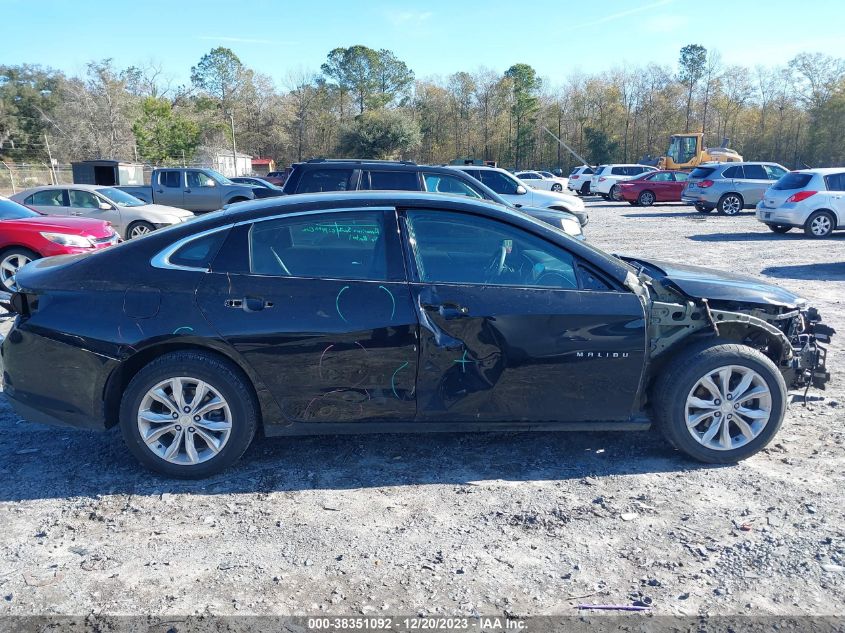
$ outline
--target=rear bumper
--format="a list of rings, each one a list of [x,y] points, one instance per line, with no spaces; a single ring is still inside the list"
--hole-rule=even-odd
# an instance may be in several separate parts
[[[764,207],[762,202],[756,206],[756,216],[757,220],[766,224],[796,227],[803,227],[810,213],[796,208],[789,208],[781,207],[772,209]]]

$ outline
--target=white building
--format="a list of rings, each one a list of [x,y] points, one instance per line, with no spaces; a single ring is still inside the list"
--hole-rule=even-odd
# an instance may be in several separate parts
[[[242,176],[251,174],[252,170],[252,156],[238,152],[236,155],[237,165],[233,159],[233,153],[231,149],[228,150],[219,148],[201,148],[199,155],[201,161],[228,177]]]

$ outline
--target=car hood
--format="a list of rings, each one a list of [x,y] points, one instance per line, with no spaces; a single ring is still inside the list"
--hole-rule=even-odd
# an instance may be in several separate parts
[[[531,206],[549,206],[556,203],[562,203],[571,209],[580,210],[584,210],[584,204],[582,200],[575,195],[559,192],[555,192],[530,188],[528,190],[531,197]]]
[[[730,272],[718,271],[703,267],[652,260],[637,259],[625,257],[625,260],[635,265],[641,264],[648,275],[676,288],[691,298],[704,298],[711,300],[782,306],[789,308],[801,307],[806,303],[804,299],[785,289],[775,285],[766,283],[752,277]]]
[[[48,232],[53,231],[67,234],[80,235],[100,238],[110,236],[113,232],[108,222],[100,220],[59,216],[43,216],[10,220],[4,220],[0,225],[8,230],[12,228],[42,232]]]

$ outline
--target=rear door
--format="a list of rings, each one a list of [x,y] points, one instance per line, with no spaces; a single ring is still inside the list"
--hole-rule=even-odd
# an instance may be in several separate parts
[[[651,189],[655,195],[656,201],[666,201],[672,199],[671,192],[672,175],[669,173],[659,173],[656,174],[644,176],[644,179],[649,183],[647,188]]]
[[[155,180],[152,184],[153,196],[153,203],[180,208],[184,208],[184,184],[182,171],[177,169],[164,169],[157,172]]]
[[[413,420],[416,410],[415,387],[418,350],[417,319],[404,273],[395,209],[369,209],[319,213],[292,214],[235,227],[197,290],[197,303],[221,336],[243,356],[279,404],[287,422],[320,423],[370,421]]]
[[[738,191],[743,197],[745,206],[755,206],[763,197],[765,192],[772,183],[770,179],[769,175],[763,165],[757,164],[747,164],[742,167],[744,174],[740,185]]]
[[[842,173],[830,174],[824,177],[825,183],[829,193],[830,205],[837,216],[837,227],[845,226],[845,170]]]
[[[646,344],[643,308],[634,294],[614,287],[564,249],[515,226],[475,214],[447,211],[408,210],[403,217],[404,243],[409,254],[408,265],[413,272],[412,301],[418,311],[420,323],[420,356],[417,386],[418,415],[419,419],[461,422],[629,420],[640,382]]]

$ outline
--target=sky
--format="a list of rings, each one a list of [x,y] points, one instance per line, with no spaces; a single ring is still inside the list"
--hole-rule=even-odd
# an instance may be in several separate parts
[[[802,4],[791,0],[709,0],[702,2],[667,0],[538,1],[523,3],[501,0],[429,0],[412,2],[383,0],[252,0],[239,2],[214,0],[0,0],[0,64],[33,63],[80,75],[87,61],[112,57],[119,68],[157,62],[174,85],[189,83],[190,67],[215,46],[230,47],[248,67],[270,76],[281,88],[292,71],[317,70],[332,48],[357,44],[390,49],[421,78],[445,76],[460,70],[473,71],[485,66],[501,73],[514,63],[529,63],[550,85],[563,85],[572,75],[654,63],[676,65],[680,48],[694,42],[720,51],[724,64],[780,66],[799,52],[820,52],[845,58],[845,0],[811,0]]]

